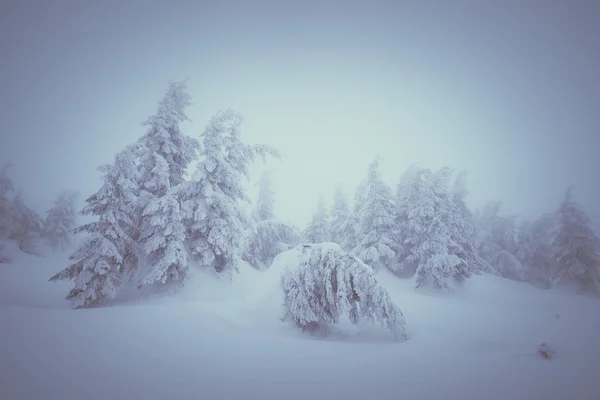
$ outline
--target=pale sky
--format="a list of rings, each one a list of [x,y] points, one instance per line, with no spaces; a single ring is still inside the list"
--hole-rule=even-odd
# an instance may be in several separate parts
[[[63,188],[79,190],[84,198],[99,188],[100,176],[95,167],[112,161],[114,154],[145,132],[140,123],[153,113],[170,80],[188,78],[194,105],[187,111],[194,124],[184,126],[187,133],[197,137],[213,114],[230,106],[244,115],[243,136],[250,143],[272,144],[288,155],[284,162],[273,163],[278,217],[300,224],[308,222],[321,192],[330,197],[338,181],[351,191],[366,174],[368,165],[378,153],[384,157],[383,172],[387,181],[394,187],[405,168],[413,162],[430,168],[449,167],[469,170],[469,203],[477,207],[489,200],[503,200],[506,212],[534,217],[557,208],[569,183],[577,184],[575,194],[597,226],[600,222],[600,190],[598,184],[600,136],[600,1],[535,0],[495,1],[222,1],[80,0],[26,1],[6,0],[0,3],[0,110],[1,116],[0,161],[11,159],[16,183],[24,188],[27,202],[42,212]]]

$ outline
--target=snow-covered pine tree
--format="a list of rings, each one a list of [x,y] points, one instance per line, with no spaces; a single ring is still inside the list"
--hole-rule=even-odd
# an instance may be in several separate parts
[[[293,250],[299,252],[299,262],[297,266],[291,266],[283,273],[282,282],[285,295],[287,312],[286,317],[292,318],[297,326],[305,330],[315,330],[328,323],[338,324],[342,316],[347,315],[352,323],[356,324],[363,319],[384,325],[389,329],[397,340],[402,341],[407,339],[403,314],[393,302],[385,289],[377,281],[372,269],[358,258],[343,251],[337,243],[322,243],[320,244],[304,244]]]
[[[198,164],[193,179],[185,185],[183,192],[185,220],[192,257],[202,266],[215,268],[217,272],[231,273],[237,270],[242,235],[249,223],[241,207],[241,203],[248,200],[242,184],[242,178],[248,179],[248,168],[258,155],[264,158],[268,155],[280,157],[279,153],[270,147],[262,145],[249,145],[242,142],[240,137],[241,133],[239,127],[243,117],[233,110],[218,113],[211,119],[201,136],[202,144],[202,159]]]
[[[478,218],[479,230],[477,241],[477,252],[485,261],[491,265],[491,273],[513,280],[524,281],[528,279],[526,270],[516,255],[518,249],[517,240],[516,217],[512,216],[503,216],[499,215],[501,204],[500,202],[489,202],[484,207]]]
[[[554,244],[555,251],[554,256],[558,271],[558,281],[562,284],[575,284],[580,292],[591,292],[600,295],[600,240],[591,228],[591,221],[583,209],[574,199],[572,193],[572,186],[567,191],[563,202],[557,211],[559,227]]]
[[[422,169],[412,177],[412,181],[398,210],[398,220],[402,222],[400,229],[404,251],[401,255],[402,274],[408,276],[414,271],[416,287],[430,286],[439,289],[449,288],[452,281],[463,281],[471,275],[467,266],[467,262],[456,254],[460,246],[452,240],[457,233],[451,232],[451,216],[455,209],[448,187],[448,180],[451,172],[445,168],[434,173],[426,169]]]
[[[140,225],[139,242],[145,253],[145,260],[149,265],[149,271],[143,271],[139,285],[147,285],[157,283],[164,284],[168,282],[183,282],[187,276],[189,269],[185,243],[185,232],[177,186],[184,182],[184,176],[190,163],[196,159],[199,146],[198,141],[182,133],[179,125],[188,120],[185,110],[192,100],[187,92],[187,83],[183,82],[171,82],[155,113],[144,122],[148,129],[138,142],[139,168],[139,180],[140,194],[137,205]]]
[[[272,186],[270,175],[268,171],[264,171],[258,183],[259,189],[259,193],[255,211],[256,215],[256,219],[259,221],[264,221],[274,219],[274,193]]]
[[[123,289],[134,272],[137,261],[136,243],[133,237],[135,233],[135,206],[138,190],[133,168],[135,155],[132,146],[116,155],[114,164],[102,166],[97,169],[104,174],[102,187],[86,199],[82,214],[97,217],[96,221],[78,227],[75,231],[90,234],[85,243],[69,257],[74,263],[50,278],[50,281],[67,279],[74,280],[75,286],[67,296],[74,308],[94,306],[104,299],[115,299],[119,290]]]
[[[457,175],[451,193],[451,210],[449,214],[448,224],[452,243],[450,251],[461,259],[466,267],[471,273],[490,272],[491,266],[477,254],[476,240],[477,238],[477,225],[473,214],[466,204],[465,199],[467,195],[466,180],[466,172],[463,171]]]
[[[360,242],[362,236],[360,224],[360,213],[364,205],[366,194],[366,182],[362,181],[357,187],[355,191],[353,208],[348,217],[340,228],[341,241],[340,245],[344,250],[353,254]]]
[[[12,229],[10,238],[17,241],[20,250],[26,253],[39,256],[40,254],[37,249],[37,245],[41,239],[43,228],[42,220],[38,213],[26,205],[23,196],[22,191],[19,191],[13,200]]]
[[[61,250],[66,250],[70,244],[72,232],[76,225],[77,212],[75,208],[75,203],[78,193],[69,190],[61,192],[54,202],[52,207],[46,212],[46,217],[44,221],[44,235],[54,249]]]
[[[342,243],[347,235],[345,229],[345,225],[350,216],[350,212],[347,195],[339,184],[335,189],[333,199],[333,204],[331,210],[331,241],[340,244]]]
[[[416,272],[416,287],[431,286],[438,289],[449,288],[451,280],[462,282],[471,276],[465,261],[451,251],[460,247],[452,239],[453,235],[448,224],[448,216],[452,211],[452,203],[449,197],[448,184],[449,170],[443,169],[428,176],[420,207],[417,212],[424,216],[426,221],[425,239],[416,249],[411,256],[419,259],[419,265]]]
[[[330,235],[329,216],[325,204],[324,196],[320,195],[318,200],[316,212],[313,215],[311,220],[304,233],[305,240],[310,243],[317,243],[328,242],[330,239]]]
[[[359,223],[361,235],[361,240],[356,248],[355,253],[359,258],[376,270],[381,267],[387,268],[394,272],[398,272],[397,257],[400,251],[400,247],[395,230],[394,212],[395,204],[389,187],[382,179],[380,168],[381,159],[378,157],[370,164],[365,187],[365,199],[359,215]]]
[[[553,213],[548,213],[543,215],[532,223],[521,223],[519,230],[519,248],[517,255],[520,261],[526,266],[528,277],[531,283],[545,288],[549,288],[553,285],[556,278],[557,269],[553,257],[553,243],[557,235],[558,223],[557,215]]]

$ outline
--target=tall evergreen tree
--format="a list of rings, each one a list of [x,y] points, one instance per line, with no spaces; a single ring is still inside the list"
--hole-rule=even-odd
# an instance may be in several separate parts
[[[347,196],[342,187],[338,185],[334,192],[333,203],[331,211],[331,241],[335,242],[339,244],[342,243],[347,234],[345,231],[345,225],[350,215],[350,211]]]
[[[366,182],[361,180],[355,191],[354,200],[352,209],[344,223],[339,228],[341,239],[339,245],[346,251],[355,254],[355,251],[360,242],[362,236],[360,224],[360,214],[365,202],[366,194]]]
[[[248,168],[258,155],[264,158],[268,155],[280,157],[279,153],[270,147],[261,145],[248,145],[242,142],[240,128],[242,117],[232,110],[219,113],[211,119],[201,136],[202,142],[202,159],[198,164],[192,181],[185,185],[183,192],[183,207],[192,257],[202,266],[214,267],[217,272],[230,272],[237,271],[237,262],[240,257],[239,251],[243,232],[249,224],[245,215],[241,208],[241,203],[248,200],[242,185],[242,178],[249,179]]]
[[[200,143],[181,132],[180,124],[188,120],[185,110],[192,100],[186,91],[187,87],[186,82],[171,82],[163,99],[159,102],[157,112],[143,123],[149,128],[139,141],[138,151],[139,155],[139,175],[140,197],[137,205],[140,219],[140,228],[139,241],[144,252],[151,269],[142,277],[140,284],[146,284],[174,282],[182,282],[187,276],[189,270],[187,253],[185,247],[185,233],[178,195],[177,186],[184,182],[184,176],[190,163],[196,159]]]
[[[563,202],[557,212],[559,223],[558,233],[554,242],[555,251],[554,255],[558,269],[558,279],[560,283],[574,283],[580,292],[592,292],[600,295],[600,240],[592,230],[590,219],[581,207],[574,199],[572,193],[572,186],[567,191]]]
[[[258,221],[264,221],[274,219],[274,192],[272,186],[270,175],[268,171],[264,171],[261,176],[259,183],[259,193],[257,202],[256,207],[256,217]]]
[[[323,195],[320,195],[318,200],[316,212],[314,213],[312,218],[304,233],[305,240],[311,243],[321,243],[331,241],[331,235],[329,223],[329,216],[325,204]]]
[[[423,169],[412,176],[412,181],[399,208],[399,220],[403,222],[400,228],[404,251],[401,256],[402,273],[409,276],[414,270],[416,287],[430,286],[436,288],[448,288],[452,281],[463,281],[470,276],[467,259],[462,258],[464,249],[459,243],[455,242],[453,238],[459,235],[456,231],[459,224],[455,214],[456,208],[448,188],[449,170],[445,168],[434,173],[429,170]]]
[[[394,212],[395,204],[392,197],[391,190],[383,180],[380,171],[380,164],[381,160],[379,157],[370,164],[365,187],[366,191],[365,200],[359,215],[359,226],[362,237],[355,251],[356,255],[366,263],[376,269],[384,266],[397,273],[398,268],[396,262],[400,247],[395,233]]]
[[[460,268],[466,267],[471,273],[489,272],[491,266],[477,254],[476,237],[477,239],[477,225],[473,214],[466,204],[465,200],[467,195],[466,180],[466,172],[460,172],[456,178],[451,193],[451,204],[448,222],[451,239],[451,253],[457,255],[461,261]]]

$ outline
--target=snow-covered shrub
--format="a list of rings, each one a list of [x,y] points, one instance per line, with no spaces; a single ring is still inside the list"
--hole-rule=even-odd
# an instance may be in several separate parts
[[[294,319],[298,327],[306,330],[329,323],[338,323],[343,315],[347,315],[352,323],[356,324],[362,319],[380,323],[389,329],[397,340],[403,341],[407,339],[403,314],[393,302],[385,289],[377,282],[373,269],[356,257],[343,251],[339,245],[334,243],[323,243],[321,244],[301,244],[297,250],[302,252],[297,266],[288,268],[284,273],[282,279],[288,316]]]
[[[255,267],[260,268],[269,267],[273,261],[275,256],[296,246],[300,243],[300,236],[293,228],[279,221],[274,220],[266,220],[258,222],[249,232],[243,240],[242,254],[242,258]]]

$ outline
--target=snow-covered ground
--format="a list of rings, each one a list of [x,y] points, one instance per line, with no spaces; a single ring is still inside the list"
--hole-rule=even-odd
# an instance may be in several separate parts
[[[48,283],[48,278],[68,263],[67,256],[37,257],[15,253],[13,265],[0,264],[0,399],[103,399],[287,399],[571,399],[600,399],[600,301],[594,298],[539,290],[526,285],[488,276],[476,276],[455,294],[435,295],[415,291],[410,283],[383,272],[377,276],[405,315],[410,340],[396,343],[385,329],[372,326],[346,327],[324,339],[310,338],[281,320],[283,295],[277,284],[285,256],[269,271],[261,272],[246,267],[232,284],[198,273],[185,288],[176,294],[95,309],[71,310],[65,298],[70,282]],[[556,358],[549,361],[537,356],[536,347],[545,341],[556,349]]]

